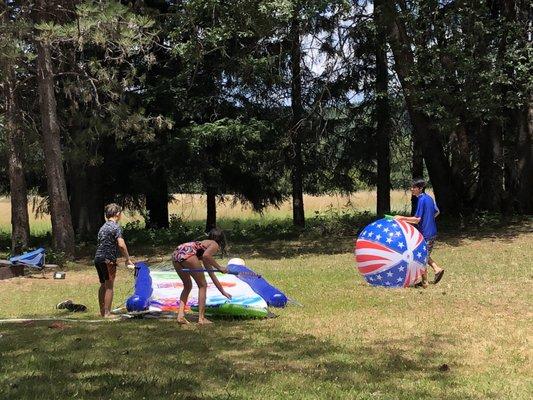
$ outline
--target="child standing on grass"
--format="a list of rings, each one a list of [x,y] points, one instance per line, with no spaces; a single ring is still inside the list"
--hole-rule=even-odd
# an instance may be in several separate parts
[[[436,284],[440,281],[444,273],[444,269],[440,268],[437,264],[431,257],[431,252],[434,246],[437,234],[436,217],[441,213],[432,197],[425,193],[426,183],[423,179],[417,179],[413,181],[411,188],[412,195],[417,197],[417,207],[413,217],[395,215],[395,219],[404,221],[411,224],[416,225],[418,229],[422,234],[427,243],[428,257],[428,265],[433,269],[435,276],[433,283]],[[427,271],[422,274],[422,287],[427,288],[428,284]]]
[[[111,309],[113,297],[114,282],[116,274],[117,260],[120,251],[125,258],[125,263],[127,267],[133,267],[126,244],[122,236],[122,230],[118,223],[121,218],[122,212],[121,207],[113,203],[105,206],[105,215],[106,221],[100,229],[98,233],[98,242],[94,262],[99,277],[100,285],[98,292],[98,297],[101,316],[105,318],[112,318]]]
[[[211,322],[205,316],[206,295],[207,289],[207,283],[202,269],[208,269],[210,278],[221,294],[231,300],[231,295],[225,291],[213,271],[213,267],[226,274],[228,269],[219,265],[213,257],[220,249],[224,250],[226,244],[224,232],[218,228],[214,228],[209,232],[206,240],[184,243],[178,246],[172,255],[172,261],[175,269],[183,283],[184,286],[180,296],[179,308],[177,320],[181,324],[187,324],[189,323],[185,317],[185,308],[192,286],[191,276],[195,281],[199,290],[198,301],[199,315],[198,324],[210,324]],[[191,272],[183,271],[184,268],[189,270],[196,269],[201,270],[198,272]]]

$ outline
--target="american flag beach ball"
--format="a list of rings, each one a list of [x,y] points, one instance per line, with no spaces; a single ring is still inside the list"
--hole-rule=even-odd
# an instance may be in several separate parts
[[[427,245],[421,233],[413,226],[405,222],[391,219],[380,219],[370,224],[363,229],[356,240],[355,249],[355,258],[358,269],[368,283],[375,286],[394,287],[407,287],[413,285],[421,276],[422,272],[426,270],[427,256]]]

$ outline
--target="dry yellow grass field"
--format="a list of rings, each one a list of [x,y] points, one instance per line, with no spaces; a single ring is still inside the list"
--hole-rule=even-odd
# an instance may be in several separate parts
[[[305,195],[304,202],[307,216],[313,215],[316,211],[323,212],[330,208],[338,210],[350,210],[375,212],[376,195],[375,191],[361,191],[348,195],[333,195],[315,196]],[[219,219],[267,219],[287,218],[291,216],[291,203],[290,199],[281,204],[279,208],[270,207],[265,210],[262,215],[256,213],[248,206],[235,201],[233,196],[225,196],[217,207],[217,215]],[[206,200],[204,195],[184,194],[174,194],[174,199],[170,204],[170,213],[178,216],[187,221],[200,221],[206,219]],[[396,190],[391,192],[391,205],[393,210],[400,211],[410,210],[410,192]],[[36,217],[30,205],[30,225],[33,233],[39,233],[50,229],[50,219],[48,215]],[[0,199],[0,231],[10,231],[10,200],[7,196]],[[125,216],[124,222],[142,219],[139,214],[127,212]]]

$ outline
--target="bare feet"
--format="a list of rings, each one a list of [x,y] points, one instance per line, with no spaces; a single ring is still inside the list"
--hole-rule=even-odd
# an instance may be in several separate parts
[[[186,325],[191,323],[183,316],[179,317],[178,316],[177,321],[179,324]]]
[[[111,314],[107,314],[103,316],[104,319],[109,320],[118,320],[122,318],[118,315]]]
[[[427,273],[426,275],[422,275],[415,283],[413,286],[416,288],[420,288],[427,289],[429,285],[428,286]]]
[[[422,275],[422,287],[425,289],[429,288],[427,287],[429,286],[427,273],[426,273]]]
[[[198,324],[203,325],[212,324],[213,322],[204,317],[204,318],[198,320]]]

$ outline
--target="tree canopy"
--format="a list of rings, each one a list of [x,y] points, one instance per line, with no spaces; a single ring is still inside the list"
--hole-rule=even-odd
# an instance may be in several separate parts
[[[13,248],[28,244],[27,195],[35,192],[46,198],[42,209],[51,213],[56,247],[65,251],[73,242],[72,232],[82,235],[94,232],[102,221],[103,204],[114,200],[143,212],[150,228],[168,227],[168,202],[173,192],[205,193],[208,197],[208,228],[216,225],[216,200],[229,193],[258,211],[292,197],[295,225],[304,226],[303,193],[349,192],[378,185],[378,212],[387,212],[389,189],[405,186],[412,176],[428,176],[443,213],[454,216],[480,211],[533,213],[533,114],[531,91],[531,10],[528,2],[519,0],[463,1],[341,1],[253,0],[37,1],[10,0],[3,2],[0,32],[1,89],[1,190],[12,197]]]

